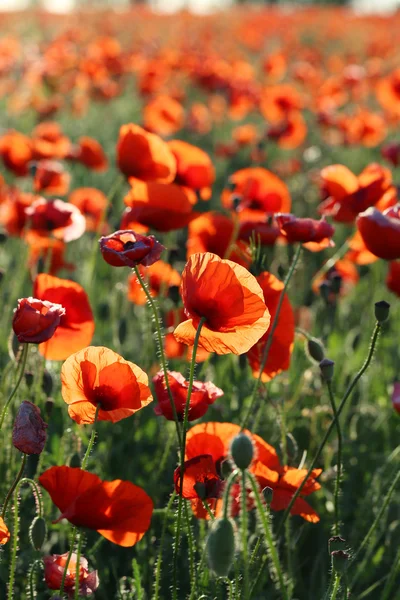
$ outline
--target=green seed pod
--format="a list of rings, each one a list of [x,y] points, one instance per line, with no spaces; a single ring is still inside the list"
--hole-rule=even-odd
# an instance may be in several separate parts
[[[234,437],[231,443],[230,450],[231,455],[234,462],[238,468],[242,470],[247,469],[250,465],[254,456],[254,452],[253,443],[249,436],[244,433],[240,433]]]
[[[44,542],[47,536],[47,526],[45,520],[41,517],[37,517],[33,520],[29,530],[29,538],[32,545],[35,550],[41,550]]]
[[[234,559],[235,549],[235,537],[234,530],[231,520],[224,518],[215,520],[206,542],[206,552],[209,568],[219,577],[227,577]]]
[[[324,347],[321,341],[316,338],[312,337],[307,339],[305,349],[306,347],[306,353],[308,357],[311,361],[320,363],[325,357]]]
[[[390,310],[390,305],[388,302],[384,301],[380,301],[375,303],[375,317],[378,322],[381,323],[385,322],[388,319]]]
[[[346,548],[346,543],[345,539],[340,536],[337,536],[339,535],[331,537],[328,541],[329,553],[340,550],[345,550]]]
[[[71,457],[69,462],[69,466],[73,468],[80,468],[81,466],[81,459],[78,453],[74,453]]]
[[[329,359],[325,358],[319,363],[322,378],[326,381],[330,381],[333,379],[334,369],[334,365],[335,363]]]
[[[346,552],[342,550],[338,550],[331,553],[332,561],[332,565],[334,570],[339,573],[344,573],[348,566],[350,555]]]

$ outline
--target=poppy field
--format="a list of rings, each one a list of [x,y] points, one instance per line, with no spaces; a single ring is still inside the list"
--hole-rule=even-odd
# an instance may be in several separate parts
[[[400,12],[390,16],[363,16],[341,8],[278,9],[247,6],[200,17],[183,12],[165,17],[142,6],[119,12],[95,9],[57,16],[38,10],[0,14],[0,324],[0,600],[93,599],[101,600],[400,600],[400,353],[399,348],[400,298]]]

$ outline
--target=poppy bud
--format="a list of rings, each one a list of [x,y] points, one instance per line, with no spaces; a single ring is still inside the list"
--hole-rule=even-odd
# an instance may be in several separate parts
[[[43,301],[31,297],[18,300],[18,306],[14,314],[12,325],[15,334],[19,342],[26,343],[41,343],[50,339],[56,330],[66,312],[62,306],[49,301]]]
[[[52,413],[53,409],[55,403],[53,398],[52,397],[48,397],[45,402],[45,412],[48,419],[49,419]]]
[[[331,287],[332,292],[337,296],[340,292],[342,284],[342,276],[338,273],[332,275],[330,279]]]
[[[223,518],[214,521],[212,528],[208,536],[206,544],[206,553],[209,566],[212,571],[219,577],[227,577],[234,559],[235,549],[235,538],[234,529],[232,523],[229,519]]]
[[[41,550],[42,547],[47,535],[47,526],[45,520],[41,517],[37,517],[33,520],[29,530],[29,538],[34,549],[37,550]]]
[[[110,317],[110,307],[108,303],[107,302],[103,302],[98,304],[98,313],[99,319],[103,321],[107,321]]]
[[[165,249],[163,245],[158,242],[154,236],[146,236],[138,234],[131,230],[120,230],[108,236],[101,237],[99,241],[101,253],[105,261],[112,266],[117,267],[122,267],[126,266],[132,268],[140,264],[144,266],[149,266],[155,263],[159,259],[162,252]]]
[[[346,546],[346,542],[345,539],[338,535],[330,538],[328,542],[329,552],[330,553],[340,550],[345,550]]]
[[[348,553],[342,550],[337,550],[332,552],[331,553],[332,561],[332,565],[334,570],[339,573],[344,573],[347,569],[350,556]]]
[[[265,501],[268,506],[270,506],[273,499],[273,489],[270,487],[266,486],[262,491],[263,496]]]
[[[198,481],[193,486],[198,496],[201,500],[205,500],[207,498],[207,494],[206,485],[202,482]]]
[[[219,469],[222,479],[228,479],[228,478],[232,472],[233,468],[232,462],[228,459],[224,459],[220,464]]]
[[[81,459],[78,453],[74,453],[71,457],[69,461],[69,466],[73,468],[80,468],[81,466]]]
[[[326,381],[330,381],[333,379],[334,369],[334,361],[330,360],[331,359],[324,358],[320,363],[319,365],[321,373],[322,378]]]
[[[388,302],[384,301],[380,301],[375,303],[375,317],[378,322],[381,323],[385,322],[388,318],[389,317],[390,305]]]
[[[306,345],[306,352],[308,356],[311,360],[319,363],[325,358],[324,347],[321,341],[316,338],[307,338]]]
[[[123,318],[119,320],[118,334],[119,340],[121,344],[124,344],[127,334],[127,320]]]
[[[249,436],[243,433],[240,433],[234,437],[231,443],[230,450],[231,455],[234,462],[239,469],[243,470],[247,469],[250,465],[252,461],[254,454],[253,442]]]
[[[12,442],[15,448],[26,454],[39,454],[43,451],[46,441],[46,433],[47,425],[40,416],[40,409],[29,401],[23,401],[20,406],[14,424],[12,438]]]
[[[31,372],[25,372],[24,375],[26,384],[28,388],[31,388],[32,385],[34,380],[34,374]]]

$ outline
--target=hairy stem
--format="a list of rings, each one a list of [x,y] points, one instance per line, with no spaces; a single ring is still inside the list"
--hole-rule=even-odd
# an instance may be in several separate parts
[[[1,430],[8,410],[9,406],[15,395],[18,389],[23,378],[26,364],[27,360],[29,344],[25,343],[23,347],[22,353],[20,361],[20,369],[16,383],[5,404],[1,413],[0,418],[0,430]]]
[[[334,512],[335,518],[334,531],[334,535],[339,535],[340,524],[339,505],[339,499],[341,478],[342,466],[342,435],[339,417],[337,410],[332,388],[332,384],[331,381],[327,381],[328,392],[331,405],[336,426],[338,446],[337,455],[337,468],[334,495]]]

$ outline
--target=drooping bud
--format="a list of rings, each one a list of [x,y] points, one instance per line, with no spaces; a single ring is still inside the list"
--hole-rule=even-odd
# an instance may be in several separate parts
[[[233,460],[237,467],[242,470],[247,469],[250,465],[252,461],[254,454],[253,442],[249,436],[242,432],[233,438],[230,448],[230,452]]]
[[[227,577],[234,559],[235,549],[235,535],[233,526],[231,520],[224,518],[215,520],[208,536],[206,544],[206,555],[210,569],[219,577]]]
[[[331,537],[328,541],[329,554],[330,553],[340,550],[345,550],[346,548],[346,540],[337,534],[336,536]]]
[[[26,454],[39,454],[43,451],[46,441],[46,433],[47,425],[40,416],[40,409],[29,401],[23,401],[20,406],[14,424],[12,438],[12,442],[15,448]]]
[[[334,361],[326,358],[321,361],[319,365],[320,367],[321,375],[324,380],[329,382],[332,381],[334,372]]]
[[[346,552],[342,550],[338,550],[331,553],[332,561],[332,565],[334,570],[339,573],[344,573],[348,566],[350,555]]]
[[[381,323],[385,322],[388,319],[390,310],[390,305],[388,302],[384,301],[380,301],[375,303],[375,317],[378,322]]]
[[[306,340],[306,352],[309,358],[313,361],[320,363],[325,357],[324,347],[321,341],[316,338],[312,337]]]
[[[78,453],[74,453],[71,457],[69,462],[69,466],[73,468],[80,468],[81,466],[81,459]]]
[[[271,503],[273,498],[273,489],[270,487],[266,486],[262,491],[263,496],[265,501],[268,506],[270,506]]]
[[[29,529],[29,537],[32,545],[35,550],[41,550],[42,547],[47,535],[47,526],[45,520],[41,517],[37,516],[33,521]]]

